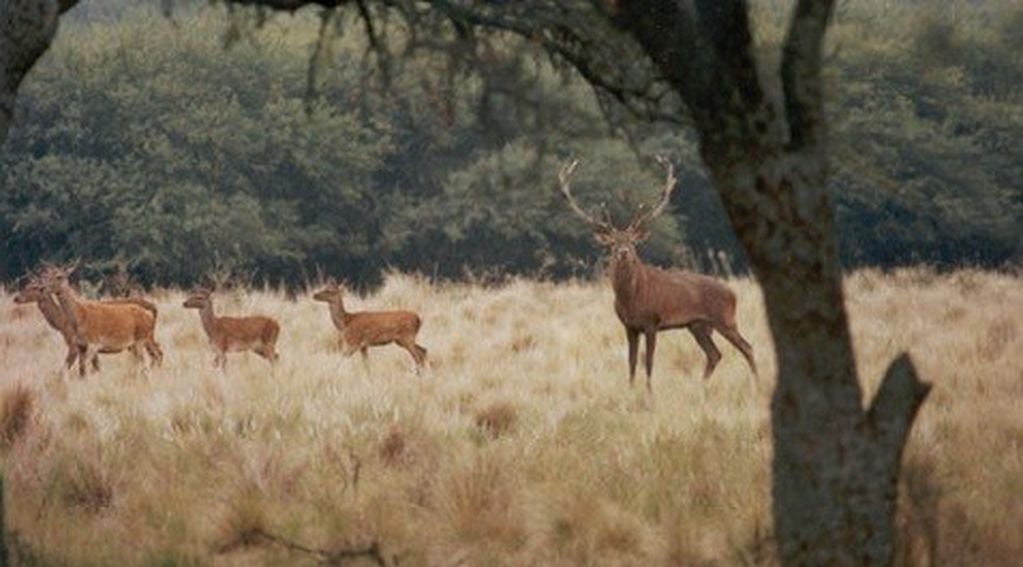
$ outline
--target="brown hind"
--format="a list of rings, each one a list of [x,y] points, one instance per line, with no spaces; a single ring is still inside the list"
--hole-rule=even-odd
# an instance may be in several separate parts
[[[74,270],[74,266],[67,268],[48,267],[43,277],[46,291],[55,294],[78,348],[79,370],[81,377],[87,373],[87,366],[97,355],[98,351],[105,350],[115,352],[128,349],[141,358],[141,349],[145,350],[154,364],[161,364],[163,353],[155,339],[155,306],[144,300],[140,302],[150,305],[151,309],[144,307],[137,301],[111,303],[85,300],[69,284],[69,276]]]
[[[47,323],[61,334],[67,347],[65,362],[66,368],[71,369],[78,358],[79,352],[74,333],[61,307],[51,294],[47,290],[39,275],[31,275],[26,284],[13,299],[15,303],[22,304],[35,303]],[[133,303],[149,310],[155,318],[158,313],[156,306],[143,298],[133,297],[127,298],[102,300],[107,304],[116,304]],[[101,348],[97,352],[103,354],[121,353],[121,349]],[[93,357],[91,363],[94,371],[100,371],[98,357]],[[137,357],[142,356],[132,345],[129,349]]]
[[[280,358],[275,349],[281,327],[274,319],[259,315],[243,317],[215,316],[210,290],[200,288],[192,292],[183,304],[185,308],[198,309],[203,327],[216,353],[214,364],[222,369],[226,368],[226,354],[230,352],[251,351],[266,359],[273,364]]]
[[[344,354],[349,357],[357,351],[361,353],[364,361],[368,359],[368,348],[372,346],[381,346],[394,343],[407,350],[415,362],[417,374],[426,365],[427,349],[416,343],[416,337],[421,325],[421,319],[417,313],[406,311],[346,312],[343,300],[344,291],[342,287],[332,282],[313,296],[314,300],[328,303],[332,322],[340,333],[344,346]]]

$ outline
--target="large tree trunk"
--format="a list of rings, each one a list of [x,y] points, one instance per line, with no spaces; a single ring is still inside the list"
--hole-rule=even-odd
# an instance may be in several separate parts
[[[884,565],[891,564],[895,547],[894,519],[901,457],[913,419],[930,387],[918,381],[910,360],[904,354],[891,365],[871,406],[864,411],[844,303],[840,268],[835,251],[834,224],[825,191],[821,191],[813,157],[787,156],[761,164],[709,161],[734,226],[747,251],[763,291],[778,362],[778,383],[772,399],[773,467],[773,511],[778,549],[784,564]],[[751,180],[757,193],[773,195],[771,208],[748,208],[731,196],[749,194]],[[753,171],[753,176],[735,175],[735,171]]]

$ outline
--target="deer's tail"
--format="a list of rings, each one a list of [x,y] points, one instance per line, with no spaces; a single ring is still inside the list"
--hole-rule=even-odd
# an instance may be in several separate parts
[[[130,297],[122,299],[116,301],[119,303],[132,304],[142,307],[151,313],[155,319],[158,315],[158,310],[155,304],[141,297]]]

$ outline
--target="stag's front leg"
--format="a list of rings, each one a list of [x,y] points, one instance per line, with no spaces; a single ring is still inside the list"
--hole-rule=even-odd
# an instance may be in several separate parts
[[[656,341],[657,329],[649,329],[645,331],[646,345],[645,357],[646,383],[648,393],[652,393],[651,379],[654,356],[656,345]]]
[[[636,367],[638,359],[639,337],[639,331],[628,327],[625,328],[628,342],[629,376],[629,382],[630,388],[633,386],[634,382]]]

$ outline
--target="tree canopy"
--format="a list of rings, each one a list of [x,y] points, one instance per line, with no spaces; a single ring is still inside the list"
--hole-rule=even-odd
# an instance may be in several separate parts
[[[654,194],[658,183],[651,155],[662,152],[678,161],[682,187],[674,204],[676,215],[662,224],[644,253],[654,262],[681,264],[712,271],[745,269],[745,258],[700,164],[695,139],[666,126],[607,120],[605,95],[542,56],[538,48],[511,36],[491,41],[474,56],[488,58],[486,71],[423,51],[394,61],[383,90],[380,67],[364,64],[369,42],[360,19],[333,14],[329,29],[333,39],[321,45],[321,18],[309,11],[273,16],[260,26],[248,11],[225,18],[220,10],[178,8],[169,20],[143,1],[130,10],[101,1],[85,3],[65,17],[59,41],[33,72],[21,92],[17,120],[1,157],[0,232],[4,235],[0,277],[13,279],[43,259],[81,258],[101,270],[121,260],[144,282],[186,285],[215,270],[294,285],[322,270],[369,283],[391,265],[449,278],[494,272],[561,276],[587,273],[600,252],[553,192],[553,172],[567,155],[581,157],[580,192],[621,212]],[[835,174],[829,186],[837,208],[843,264],[889,266],[911,263],[1002,265],[1020,260],[1018,226],[1023,214],[1023,179],[1012,141],[1023,138],[1019,93],[1010,85],[1023,78],[1012,22],[1019,14],[1007,3],[985,9],[960,6],[956,21],[940,16],[920,17],[910,9],[884,13],[878,3],[841,9],[836,19],[828,84],[839,84],[827,108],[834,119]],[[766,3],[753,12],[757,40],[768,54],[781,42],[785,11],[779,3]],[[310,77],[309,61],[319,45],[324,60]],[[392,31],[392,52],[409,41]],[[630,112],[656,112],[645,105]]]

